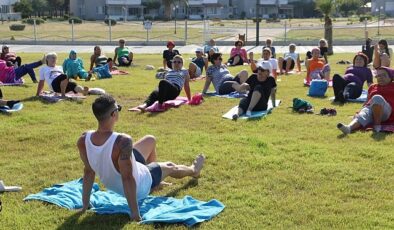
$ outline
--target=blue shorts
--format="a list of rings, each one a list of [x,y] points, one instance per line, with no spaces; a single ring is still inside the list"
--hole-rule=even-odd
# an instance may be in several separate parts
[[[133,153],[136,161],[142,164],[146,165],[146,162],[143,156],[137,149],[133,148]]]

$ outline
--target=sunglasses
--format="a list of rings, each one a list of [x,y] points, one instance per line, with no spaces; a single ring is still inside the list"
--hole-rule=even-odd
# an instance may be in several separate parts
[[[112,114],[116,111],[120,112],[122,110],[122,106],[118,104],[116,106],[118,107],[112,111],[111,114]]]
[[[181,61],[173,61],[174,64],[181,64],[183,62]]]

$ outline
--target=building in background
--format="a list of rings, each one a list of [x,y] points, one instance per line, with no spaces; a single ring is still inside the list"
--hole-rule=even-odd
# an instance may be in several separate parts
[[[0,20],[20,20],[21,18],[21,13],[17,12],[19,13],[14,12],[13,8],[13,4],[14,4],[17,2],[19,2],[19,0],[0,0]]]
[[[372,0],[371,5],[371,12],[373,15],[384,14],[390,16],[394,16],[394,0]]]

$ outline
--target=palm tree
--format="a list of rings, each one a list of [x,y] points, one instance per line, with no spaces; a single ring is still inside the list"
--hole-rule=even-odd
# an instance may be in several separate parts
[[[171,18],[172,7],[170,6],[175,5],[176,5],[177,2],[179,5],[179,2],[184,2],[185,5],[188,6],[188,0],[163,0],[164,10],[164,15],[165,19],[170,20]]]
[[[328,44],[328,54],[331,55],[333,54],[333,49],[332,45],[333,39],[333,34],[332,23],[331,14],[335,8],[335,0],[317,0],[316,4],[317,10],[318,10],[323,14],[324,18],[324,38],[327,40]]]

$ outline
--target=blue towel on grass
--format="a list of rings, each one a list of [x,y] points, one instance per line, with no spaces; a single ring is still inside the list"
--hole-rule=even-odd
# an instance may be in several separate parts
[[[190,227],[198,223],[211,219],[222,211],[225,206],[220,202],[214,199],[207,202],[198,201],[189,196],[185,196],[183,199],[179,199],[170,197],[161,197],[149,196],[139,202],[140,213],[142,217],[142,223],[182,223]],[[34,200],[39,200],[54,204],[67,209],[78,209],[82,208],[82,178],[61,184],[57,184],[50,188],[46,188],[40,193],[28,195],[23,201]],[[111,191],[100,191],[98,183],[94,183],[90,200],[91,210],[99,214],[113,214],[118,213],[129,214],[130,212],[126,199],[122,196]]]
[[[248,94],[246,93],[233,92],[229,94],[220,95],[215,92],[206,92],[208,93],[204,93],[209,96],[213,96],[225,98],[242,98],[247,97]]]
[[[263,111],[252,111],[252,112],[251,116],[246,116],[246,114],[241,115],[239,118],[240,119],[246,119],[244,120],[251,119],[262,118],[269,114],[274,108],[271,100],[269,100],[267,110]],[[222,116],[223,118],[232,119],[232,116],[237,113],[238,113],[238,106],[235,106],[232,108],[226,113]],[[277,108],[280,104],[282,100],[277,100],[276,99],[275,104]]]

